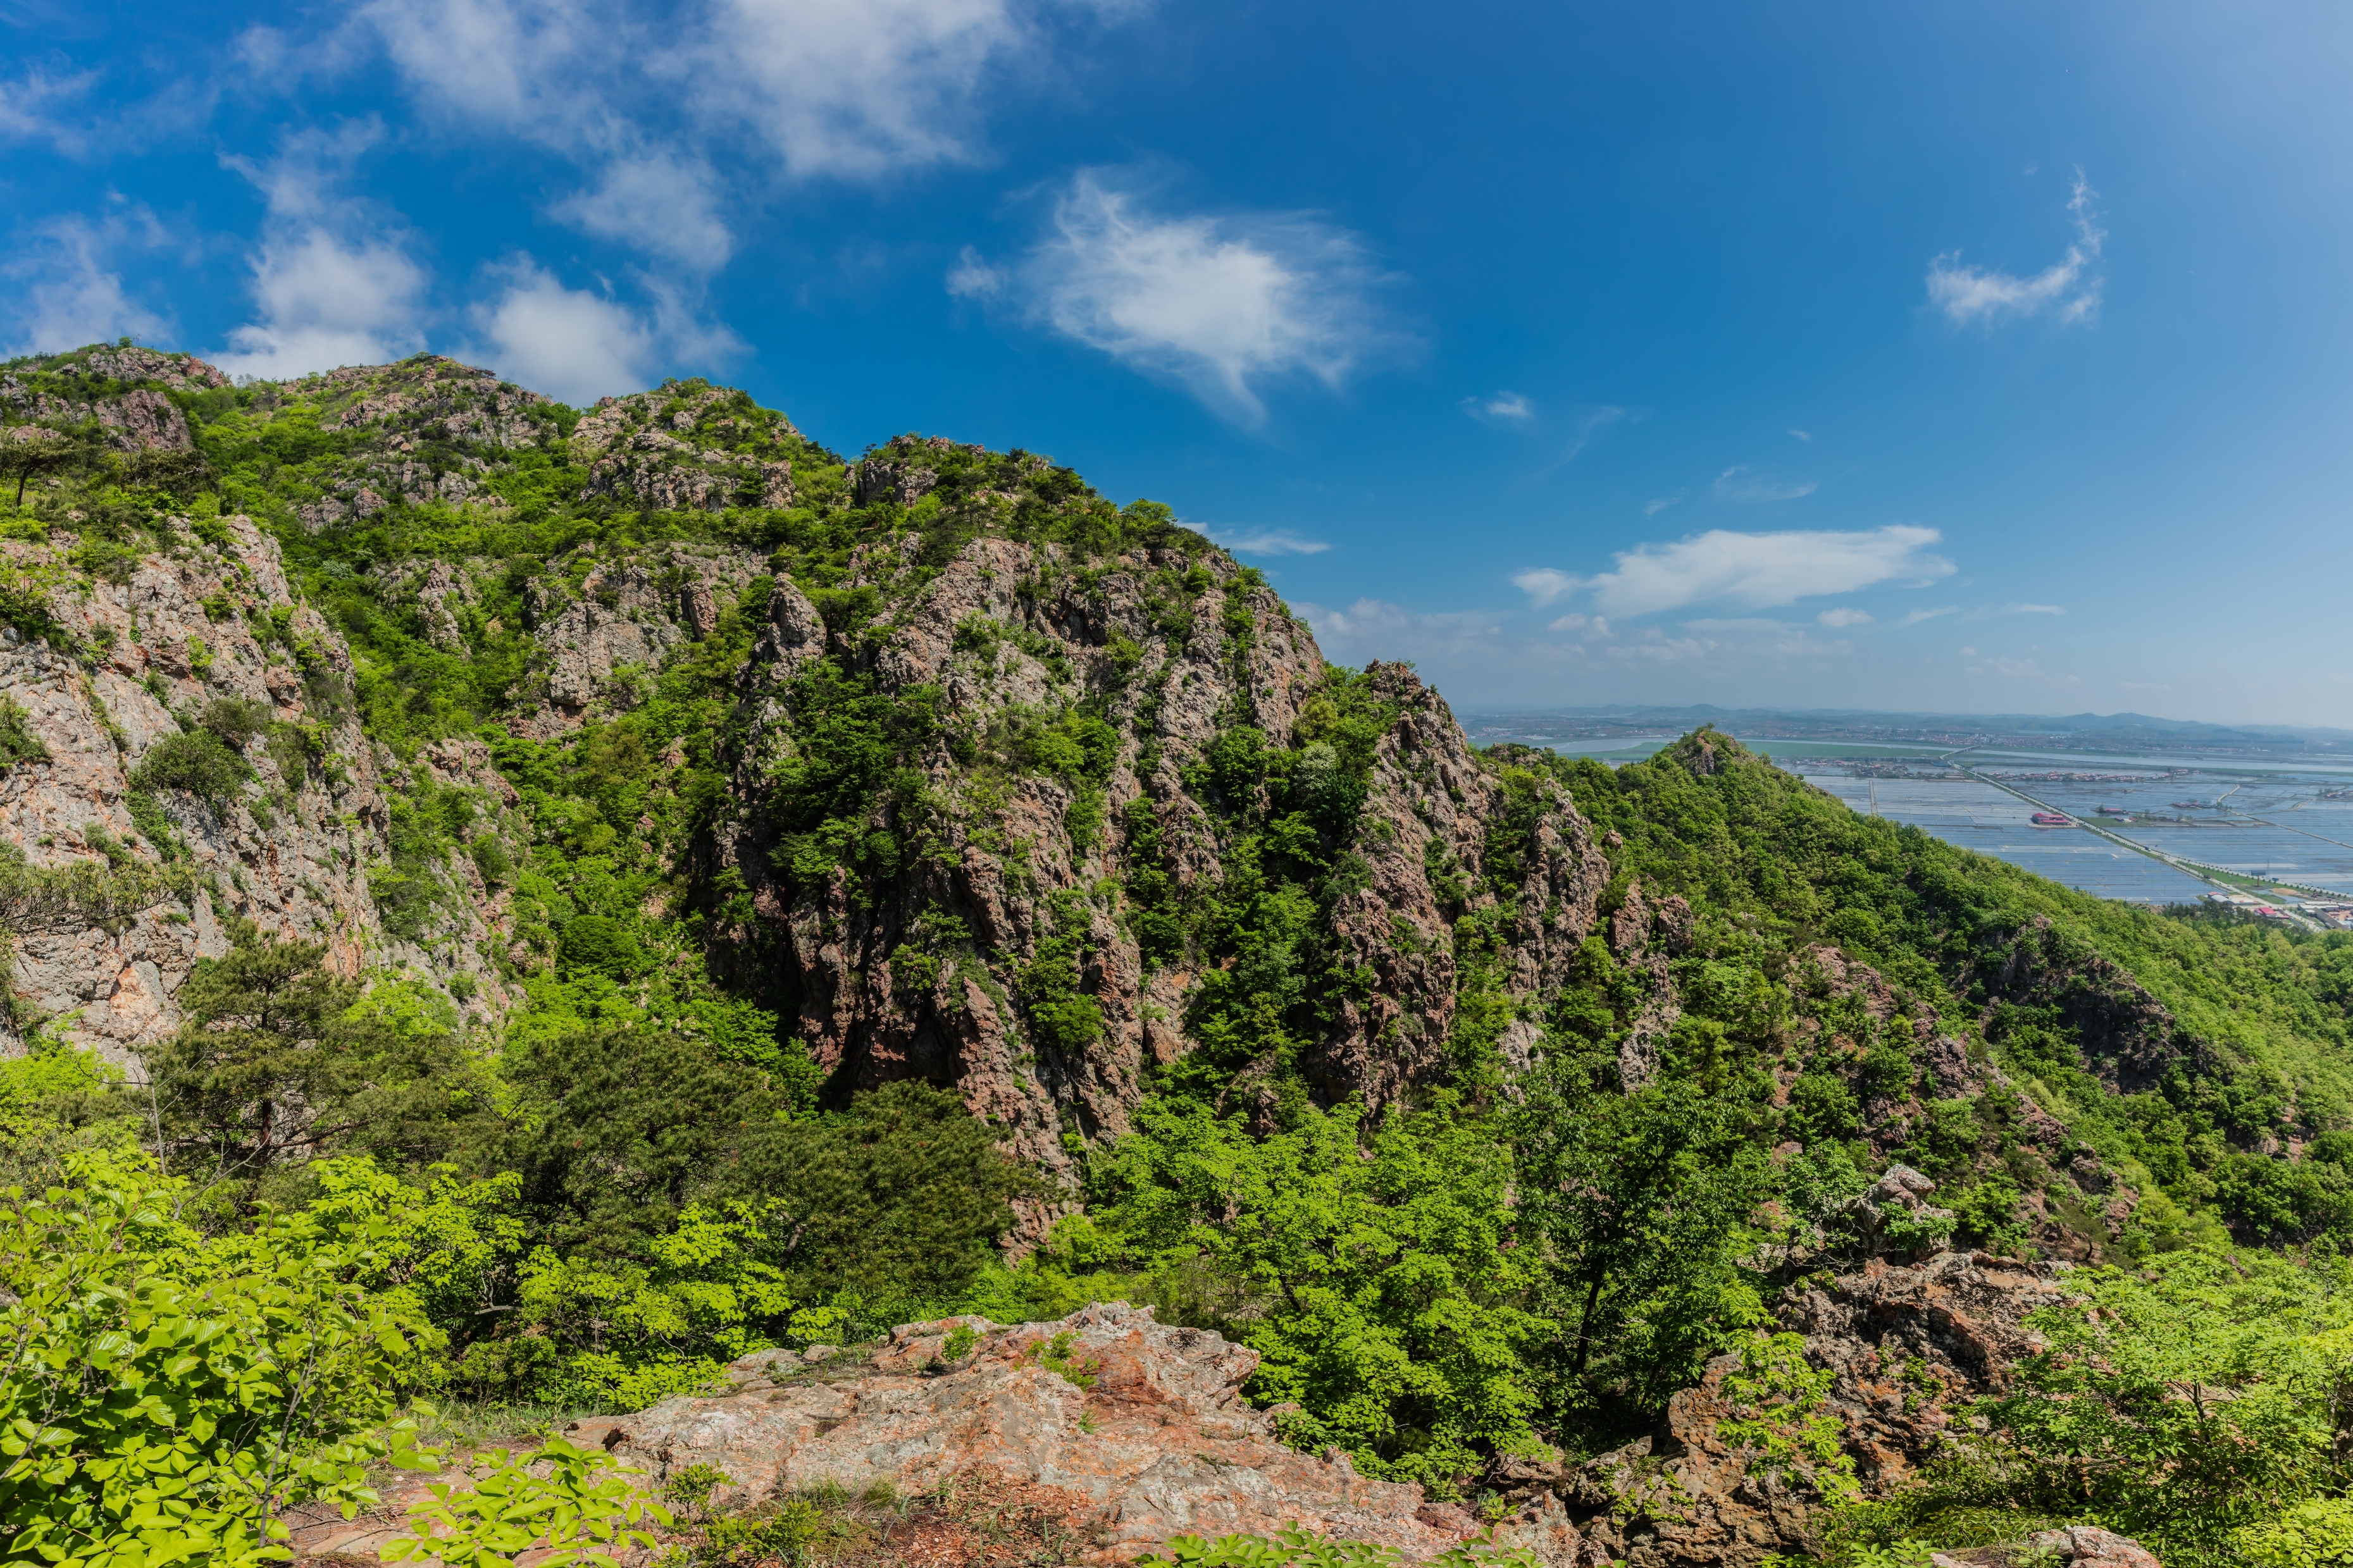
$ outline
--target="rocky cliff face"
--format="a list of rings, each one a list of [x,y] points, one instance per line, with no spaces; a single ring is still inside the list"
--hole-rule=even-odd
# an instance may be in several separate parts
[[[5,569],[25,594],[37,594],[56,634],[29,640],[13,626],[0,632],[0,695],[18,705],[39,753],[0,774],[0,837],[34,867],[158,864],[171,878],[165,897],[121,921],[77,926],[69,920],[18,933],[14,984],[21,1016],[58,1019],[64,1035],[121,1063],[178,1023],[172,998],[195,960],[227,950],[221,921],[237,915],[285,937],[323,942],[338,972],[386,964],[476,975],[483,1005],[496,1005],[504,987],[470,952],[442,958],[385,937],[366,873],[387,856],[385,792],[402,787],[408,772],[364,736],[350,702],[351,659],[340,637],[290,591],[275,544],[242,516],[195,527],[185,518],[166,522],[168,548],[111,556],[104,574],[86,575],[74,565],[88,542],[69,531],[5,545]],[[219,735],[249,776],[206,794],[147,777],[141,769],[164,741],[196,731]],[[418,760],[418,770],[493,798],[512,798],[478,743],[448,742]],[[467,911],[468,929],[479,938],[496,917],[486,898]]]
[[[1163,865],[1178,898],[1210,894],[1234,876],[1235,821],[1265,803],[1221,796],[1204,773],[1219,739],[1245,729],[1285,747],[1330,677],[1311,632],[1228,558],[1167,550],[1075,563],[1056,546],[976,539],[873,627],[834,631],[791,582],[776,584],[767,630],[742,679],[746,721],[735,785],[748,809],[722,847],[722,864],[749,889],[755,920],[738,931],[819,1063],[863,1086],[911,1075],[963,1086],[976,1110],[1010,1128],[1025,1157],[1059,1167],[1066,1127],[1089,1136],[1124,1132],[1147,1068],[1185,1054],[1187,1002],[1202,977],[1184,955],[1152,963],[1122,889]],[[1525,810],[1532,847],[1494,886],[1489,834],[1507,811],[1504,784],[1474,757],[1444,702],[1403,667],[1373,667],[1370,693],[1387,717],[1364,780],[1363,807],[1334,850],[1353,870],[1328,907],[1333,962],[1365,977],[1300,1054],[1299,1066],[1327,1092],[1384,1103],[1445,1068],[1464,980],[1453,927],[1462,914],[1508,905],[1510,931],[1493,958],[1503,1053],[1525,1065],[1536,1033],[1525,1010],[1564,979],[1608,878],[1607,861],[1567,798],[1548,785]],[[828,655],[895,696],[934,690],[951,723],[918,756],[928,841],[920,860],[877,899],[846,872],[795,878],[762,803],[809,739],[794,731],[797,676]],[[1082,710],[1108,729],[1092,780],[990,761],[991,732]],[[1101,1014],[1101,1032],[1080,1041],[1041,1025],[1018,978],[1050,938],[1077,934],[1084,951],[1078,988]],[[866,553],[853,566],[850,587],[892,586],[914,563],[897,546]],[[944,918],[967,935],[944,963],[927,946]]]

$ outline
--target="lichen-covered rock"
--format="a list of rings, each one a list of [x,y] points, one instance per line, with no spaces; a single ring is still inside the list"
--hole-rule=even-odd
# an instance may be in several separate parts
[[[862,1087],[909,1076],[959,1086],[974,1110],[1008,1129],[1015,1152],[1050,1170],[1066,1167],[1065,1128],[1093,1136],[1125,1132],[1147,1068],[1190,1049],[1180,1022],[1197,976],[1181,965],[1148,965],[1134,930],[1087,894],[1134,874],[1139,833],[1152,833],[1177,886],[1208,890],[1226,875],[1218,825],[1189,779],[1222,733],[1246,725],[1285,745],[1326,670],[1311,632],[1229,559],[1151,552],[1092,563],[1083,574],[1057,548],[983,536],[900,597],[879,635],[852,643],[831,633],[801,593],[780,581],[771,599],[771,627],[744,673],[735,795],[748,808],[718,846],[723,868],[742,879],[754,920],[729,939],[819,1065]],[[1608,879],[1608,864],[1564,794],[1535,774],[1511,787],[1474,755],[1446,704],[1402,665],[1371,668],[1372,696],[1395,714],[1375,749],[1361,812],[1344,852],[1360,870],[1330,906],[1336,961],[1371,977],[1338,1002],[1330,1029],[1303,1052],[1300,1068],[1335,1098],[1355,1094],[1377,1106],[1448,1068],[1463,988],[1481,987],[1482,1022],[1507,1059],[1525,1068],[1537,1047],[1535,1003],[1565,981]],[[1118,737],[1092,835],[1071,826],[1082,785],[1050,772],[973,766],[944,734],[922,763],[934,845],[880,902],[839,875],[813,888],[778,871],[777,828],[762,819],[762,802],[794,754],[792,685],[811,659],[829,656],[893,693],[933,689],[965,738],[1086,703]],[[1043,1031],[1005,981],[1080,904],[1085,907],[1083,991],[1101,1015],[1101,1031],[1075,1047]],[[993,973],[955,963],[921,963],[922,921],[957,920],[978,951],[1000,955]],[[889,587],[923,570],[914,536],[858,555],[849,586]],[[1505,902],[1510,940],[1469,966],[1455,952],[1456,918]],[[1488,892],[1495,825],[1523,810],[1527,828],[1507,886]]]
[[[290,591],[276,543],[242,516],[225,520],[227,549],[184,530],[174,551],[141,555],[120,582],[82,578],[66,564],[79,542],[69,534],[5,546],[8,568],[46,587],[50,616],[90,654],[84,661],[0,632],[0,693],[26,710],[27,731],[47,753],[0,773],[0,838],[37,866],[183,855],[187,887],[121,927],[25,932],[16,943],[12,984],[34,1016],[66,1018],[66,1037],[121,1063],[179,1024],[173,997],[196,959],[227,952],[226,918],[239,915],[280,936],[323,942],[332,969],[349,976],[369,964],[408,963],[427,970],[467,967],[485,1007],[501,1004],[506,989],[464,942],[438,959],[386,934],[367,877],[388,856],[387,756],[364,737],[350,700],[353,664],[339,635]],[[278,731],[255,728],[239,750],[252,780],[215,802],[166,787],[152,792],[175,845],[153,842],[131,813],[132,776],[150,752],[223,700],[241,700]],[[487,792],[504,789],[478,743],[448,776]],[[494,914],[485,898],[457,911],[462,931],[487,937]]]
[[[757,1352],[731,1367],[725,1394],[672,1398],[639,1415],[579,1421],[566,1434],[645,1468],[649,1485],[695,1464],[713,1466],[733,1480],[714,1500],[733,1508],[833,1484],[854,1495],[882,1480],[905,1496],[932,1492],[952,1477],[967,1484],[1038,1483],[1085,1500],[1088,1562],[1124,1562],[1180,1534],[1270,1533],[1293,1522],[1339,1540],[1379,1543],[1418,1557],[1433,1555],[1471,1535],[1476,1524],[1463,1510],[1428,1504],[1419,1488],[1363,1478],[1343,1458],[1313,1458],[1276,1441],[1273,1419],[1243,1402],[1240,1387],[1258,1366],[1257,1353],[1208,1331],[1164,1326],[1144,1307],[1092,1305],[1058,1322],[1005,1327],[971,1318],[903,1326],[873,1355],[808,1363],[784,1352]],[[974,1340],[952,1363],[947,1336],[961,1326]]]

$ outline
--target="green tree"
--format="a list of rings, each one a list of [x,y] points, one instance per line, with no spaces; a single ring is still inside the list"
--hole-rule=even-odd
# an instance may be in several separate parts
[[[1690,1077],[1670,1074],[1630,1094],[1617,1091],[1615,1060],[1598,1055],[1566,1055],[1530,1079],[1515,1124],[1523,1222],[1546,1243],[1558,1296],[1558,1350],[1567,1379],[1588,1399],[1624,1400],[1639,1410],[1654,1410],[1760,1316],[1757,1299],[1733,1262],[1746,1219],[1767,1190],[1769,1167],[1749,1136],[1752,1115],[1743,1102]]]
[[[0,479],[14,478],[17,483],[14,501],[20,509],[29,479],[63,468],[73,461],[79,450],[74,442],[61,434],[32,426],[18,426],[0,433]],[[37,435],[25,434],[37,429]]]
[[[176,996],[185,1020],[176,1033],[143,1052],[153,1097],[153,1131],[170,1169],[224,1184],[224,1200],[248,1200],[258,1184],[281,1166],[338,1152],[370,1152],[403,1164],[439,1158],[459,1141],[479,1143],[489,1102],[453,1037],[429,1021],[406,1027],[363,1004],[363,987],[328,973],[321,943],[284,942],[239,921],[228,955],[198,963]]]
[[[953,1307],[992,1259],[995,1247],[1013,1224],[1012,1198],[1040,1194],[1041,1184],[1006,1156],[999,1131],[975,1118],[955,1093],[910,1079],[855,1097],[847,1110],[800,1122],[772,1121],[747,1128],[738,1158],[723,1172],[713,1190],[722,1196],[777,1202],[766,1223],[775,1258],[804,1300],[855,1296],[871,1325]]]
[[[1511,1162],[1489,1125],[1443,1097],[1431,1110],[1394,1112],[1368,1130],[1358,1106],[1299,1110],[1286,1129],[1255,1140],[1241,1118],[1155,1100],[1138,1110],[1138,1131],[1112,1149],[1096,1174],[1092,1214],[1057,1232],[1058,1261],[1071,1268],[1112,1265],[1145,1271],[1169,1315],[1233,1332],[1262,1355],[1252,1397],[1303,1405],[1285,1435],[1308,1447],[1338,1444],[1369,1471],[1449,1489],[1494,1452],[1526,1452],[1539,1446],[1528,1424],[1539,1403],[1524,1358],[1543,1330],[1530,1308],[1541,1275],[1510,1207]]]

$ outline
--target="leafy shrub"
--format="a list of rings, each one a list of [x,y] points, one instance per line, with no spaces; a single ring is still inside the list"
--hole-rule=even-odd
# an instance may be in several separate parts
[[[130,777],[132,788],[144,791],[180,790],[218,808],[254,773],[249,764],[210,730],[201,729],[164,738],[150,748]]]
[[[70,557],[73,564],[94,578],[118,586],[130,584],[142,554],[136,548],[109,539],[91,537],[79,545]]]
[[[46,745],[30,729],[30,716],[27,710],[11,697],[0,696],[0,770],[25,763],[50,761],[50,754]]]
[[[2248,1561],[2263,1568],[2339,1568],[2353,1563],[2353,1498],[2310,1498],[2271,1518],[2240,1528],[2234,1534],[2234,1542]]]
[[[438,1561],[447,1568],[511,1568],[522,1552],[533,1550],[536,1568],[567,1568],[581,1562],[609,1568],[617,1552],[650,1551],[656,1544],[655,1528],[673,1523],[670,1511],[632,1487],[611,1454],[551,1437],[538,1450],[519,1454],[497,1448],[470,1461],[476,1475],[470,1488],[438,1484],[410,1511],[413,1534],[393,1537],[379,1549],[385,1563]]]
[[[598,971],[622,979],[634,975],[644,965],[645,954],[637,936],[626,922],[604,915],[578,915],[565,924],[562,935],[562,959],[566,969]]]
[[[365,1469],[379,1459],[418,1468],[414,1424],[392,1419],[404,1371],[434,1337],[399,1294],[376,1295],[359,1280],[369,1261],[370,1226],[331,1228],[306,1215],[271,1217],[255,1231],[207,1242],[173,1218],[187,1190],[136,1165],[89,1155],[69,1160],[68,1184],[34,1198],[14,1191],[0,1205],[0,1280],[12,1293],[0,1330],[18,1349],[0,1372],[0,1420],[9,1432],[0,1475],[0,1526],[14,1559],[69,1564],[188,1559],[223,1568],[253,1568],[273,1552],[269,1521],[299,1502],[358,1505],[372,1500]]]

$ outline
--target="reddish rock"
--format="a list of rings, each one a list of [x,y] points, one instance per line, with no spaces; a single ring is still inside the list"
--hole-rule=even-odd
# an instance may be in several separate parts
[[[1345,1460],[1303,1456],[1275,1440],[1273,1419],[1242,1402],[1240,1385],[1258,1367],[1258,1354],[1207,1331],[1161,1326],[1148,1309],[1092,1305],[1058,1322],[1005,1328],[976,1318],[904,1326],[862,1361],[839,1357],[812,1365],[786,1352],[757,1352],[731,1367],[726,1394],[670,1399],[638,1415],[585,1420],[567,1431],[575,1442],[596,1443],[647,1472],[648,1486],[691,1464],[711,1464],[733,1480],[715,1500],[730,1509],[832,1483],[857,1496],[880,1480],[906,1495],[934,1493],[954,1477],[965,1487],[1009,1483],[1047,1488],[1084,1503],[1085,1562],[1125,1561],[1181,1534],[1267,1533],[1293,1522],[1341,1540],[1376,1542],[1425,1557],[1473,1534],[1476,1523],[1459,1509],[1429,1506],[1419,1488],[1362,1478]],[[947,1333],[961,1324],[979,1337],[953,1366],[943,1360]]]

